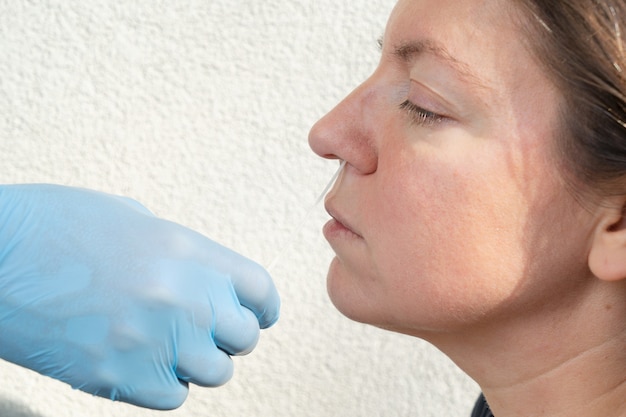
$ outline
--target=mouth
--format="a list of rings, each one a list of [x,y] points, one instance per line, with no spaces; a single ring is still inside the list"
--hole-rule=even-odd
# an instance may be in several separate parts
[[[363,236],[352,227],[349,222],[331,207],[327,205],[326,208],[327,213],[331,216],[331,220],[327,222],[323,229],[323,233],[327,240],[342,239],[363,239]]]

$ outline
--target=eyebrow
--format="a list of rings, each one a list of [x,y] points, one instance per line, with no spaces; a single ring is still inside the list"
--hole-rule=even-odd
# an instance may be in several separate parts
[[[393,48],[393,55],[397,58],[406,63],[410,63],[419,56],[425,54],[430,54],[452,67],[460,76],[475,85],[484,89],[489,89],[486,85],[476,74],[471,71],[469,65],[457,59],[440,43],[432,39],[424,39],[422,40],[408,41],[400,43]],[[382,50],[383,41],[381,37],[378,41],[379,46]]]

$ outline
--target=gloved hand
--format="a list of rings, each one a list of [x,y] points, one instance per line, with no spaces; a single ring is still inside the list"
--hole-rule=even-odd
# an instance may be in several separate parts
[[[0,185],[0,357],[70,384],[75,388],[97,395],[154,409],[171,409],[182,405],[187,395],[189,382],[204,386],[219,386],[232,376],[233,366],[230,355],[247,354],[256,346],[260,329],[271,326],[279,316],[279,298],[271,279],[261,267],[251,261],[180,225],[157,218],[136,201],[89,190],[49,185]]]

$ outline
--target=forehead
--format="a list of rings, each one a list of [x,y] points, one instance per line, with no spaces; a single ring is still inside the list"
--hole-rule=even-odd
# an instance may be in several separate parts
[[[490,87],[496,92],[503,92],[509,89],[516,89],[529,80],[528,69],[535,71],[539,69],[528,50],[517,20],[514,2],[502,0],[400,0],[396,5],[390,17],[383,39],[385,48],[395,53],[408,50],[406,45],[426,45],[425,51],[445,64],[453,68],[467,79],[473,78],[476,83]]]
[[[390,19],[390,24],[401,27],[406,30],[414,29],[427,32],[436,31],[444,25],[451,30],[448,34],[453,38],[460,34],[466,36],[470,35],[472,39],[479,35],[490,33],[496,35],[504,28],[513,29],[510,24],[517,10],[515,2],[508,0],[399,0],[393,10]]]

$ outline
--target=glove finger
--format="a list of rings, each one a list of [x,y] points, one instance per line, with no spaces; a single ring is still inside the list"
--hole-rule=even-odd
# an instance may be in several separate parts
[[[229,354],[241,354],[253,349],[259,337],[259,324],[254,314],[241,305],[229,277],[212,269],[207,269],[202,264],[165,260],[153,263],[150,273],[153,279],[151,285],[142,290],[144,298],[152,305],[170,308],[177,313],[177,339],[204,346],[208,343],[214,343],[220,349]],[[152,314],[151,322],[159,323]]]
[[[229,314],[225,309],[218,314],[218,319],[215,324],[214,334],[213,336],[216,344],[219,348],[232,355],[244,355],[249,353],[254,349],[258,342],[260,335],[260,330],[258,321],[254,313],[243,307],[239,307],[236,312]]]
[[[166,389],[160,389],[152,390],[140,388],[135,388],[131,391],[127,393],[119,393],[116,398],[106,394],[105,396],[111,399],[121,401],[141,407],[158,410],[172,410],[180,407],[184,402],[188,395],[188,387],[187,383],[176,378],[177,382],[175,385],[173,384]]]
[[[176,370],[177,377],[184,381],[207,387],[215,387],[223,385],[231,379],[234,371],[234,365],[229,355],[216,347],[209,333],[199,330],[195,330],[196,335],[181,342]],[[201,331],[205,335],[198,335]]]
[[[171,357],[166,354],[158,354],[152,359],[142,351],[134,352],[134,359],[121,361],[115,358],[99,364],[99,371],[82,379],[85,383],[80,384],[72,383],[74,388],[116,401],[120,401],[146,408],[162,410],[170,410],[180,407],[186,399],[188,394],[188,383],[179,379],[171,363]]]
[[[273,282],[267,271],[259,265],[250,261],[239,260],[235,259],[233,263],[231,278],[235,291],[242,305],[252,311],[257,317],[260,328],[266,328],[271,326],[279,319],[280,305],[280,298]]]
[[[220,280],[218,275],[213,273],[209,280],[211,287],[207,293],[208,297],[208,308],[197,309],[194,315],[194,325],[196,332],[191,336],[197,339],[197,335],[208,334],[204,329],[209,329],[212,340],[219,349],[231,355],[239,355],[249,353],[257,344],[260,334],[259,324],[255,314],[241,305],[230,280],[227,276],[222,276]]]
[[[280,307],[280,298],[271,277],[263,267],[247,258],[233,251],[207,239],[210,248],[206,252],[207,260],[213,268],[230,277],[238,299],[241,304],[256,315],[260,328],[268,328],[278,320]]]
[[[260,327],[265,328],[271,326],[278,319],[280,307],[280,298],[272,280],[268,273],[259,265],[239,254],[219,244],[192,230],[184,228],[185,233],[178,233],[171,237],[168,249],[170,257],[199,261],[208,268],[230,278],[239,303],[253,312],[256,316]]]

